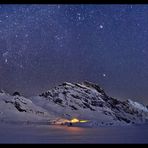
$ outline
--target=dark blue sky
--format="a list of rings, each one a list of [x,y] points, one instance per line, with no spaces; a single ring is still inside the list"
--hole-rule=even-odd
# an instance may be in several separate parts
[[[0,5],[0,88],[4,89],[11,93],[16,90],[27,96],[38,94],[65,81],[74,82],[80,82],[86,80],[97,83],[106,90],[107,93],[112,96],[123,99],[134,99],[142,103],[148,103],[147,97],[148,95],[148,5],[86,5],[31,5]]]

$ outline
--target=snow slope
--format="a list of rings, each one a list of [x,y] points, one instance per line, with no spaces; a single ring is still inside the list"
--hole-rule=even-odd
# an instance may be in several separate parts
[[[47,119],[51,119],[54,117],[51,115],[42,108],[32,103],[32,101],[21,96],[12,96],[3,92],[1,92],[0,95],[0,121],[6,122],[7,121],[12,122],[17,121],[24,122],[28,121],[32,122],[41,121],[47,121]]]

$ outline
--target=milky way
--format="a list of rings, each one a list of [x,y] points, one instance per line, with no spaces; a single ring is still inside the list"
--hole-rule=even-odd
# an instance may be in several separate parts
[[[105,89],[109,95],[123,99],[134,99],[148,104],[147,98],[148,94],[148,41],[148,5],[76,5],[31,5],[0,5],[0,88],[5,90],[11,93],[15,91],[19,91],[24,95],[28,96],[38,94],[48,89],[65,81],[72,82],[80,82],[86,80],[97,83]]]

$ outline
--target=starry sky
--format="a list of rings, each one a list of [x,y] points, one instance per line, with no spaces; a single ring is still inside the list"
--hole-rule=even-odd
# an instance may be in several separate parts
[[[103,5],[87,4],[70,5],[56,4],[41,5],[37,4],[15,5],[1,4],[0,7],[0,88],[5,90],[10,93],[17,91],[26,96],[36,95],[57,85],[65,81],[72,82],[81,82],[85,80],[91,81],[97,83],[104,88],[108,95],[121,99],[131,99],[148,104],[148,48],[148,5],[118,5],[108,4]]]

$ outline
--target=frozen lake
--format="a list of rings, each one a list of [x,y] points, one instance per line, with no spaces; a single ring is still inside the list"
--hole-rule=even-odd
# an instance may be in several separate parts
[[[57,126],[49,125],[51,126],[43,125],[17,125],[1,124],[0,127],[0,143],[148,143],[148,125],[137,126],[119,127],[109,127],[91,128],[71,127],[61,126]]]

